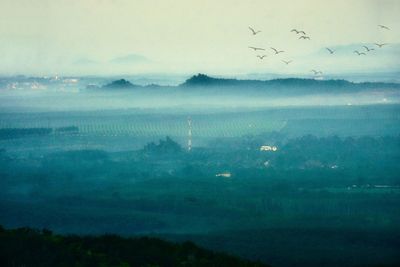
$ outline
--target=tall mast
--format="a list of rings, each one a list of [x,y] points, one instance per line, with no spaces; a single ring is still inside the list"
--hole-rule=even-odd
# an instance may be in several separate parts
[[[187,146],[188,151],[191,151],[192,147],[192,122],[190,116],[188,119],[188,148]]]

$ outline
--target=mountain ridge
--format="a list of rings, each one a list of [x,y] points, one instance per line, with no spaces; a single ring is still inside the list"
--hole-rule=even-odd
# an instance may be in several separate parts
[[[387,89],[400,89],[400,83],[378,82],[354,82],[343,79],[330,79],[326,80],[307,78],[298,78],[294,77],[288,78],[280,78],[265,80],[247,79],[225,78],[214,77],[201,73],[191,76],[182,83],[174,86],[164,86],[156,84],[144,85],[137,85],[125,79],[118,79],[100,87],[102,89],[121,89],[144,88],[156,88],[165,87],[176,88],[184,90],[217,89],[220,91],[225,89],[244,89],[272,91],[276,91],[276,90],[292,92],[295,90],[299,93],[336,92],[346,92]]]
[[[293,87],[299,87],[321,85],[348,87],[349,86],[376,86],[391,87],[400,88],[400,83],[374,82],[363,82],[357,83],[353,82],[343,79],[338,79],[320,80],[309,78],[280,78],[265,80],[242,79],[228,78],[216,78],[209,76],[205,74],[200,73],[193,76],[188,79],[183,83],[178,86],[183,87],[213,86],[240,86],[244,85],[261,86],[280,86],[278,85]]]

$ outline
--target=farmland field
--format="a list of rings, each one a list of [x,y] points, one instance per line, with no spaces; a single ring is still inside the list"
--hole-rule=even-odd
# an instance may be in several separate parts
[[[182,144],[186,144],[188,128],[188,117],[192,120],[193,146],[204,146],[208,140],[216,138],[229,138],[261,134],[271,132],[280,132],[289,136],[299,136],[307,134],[313,134],[319,136],[355,136],[370,135],[375,136],[392,135],[400,132],[400,107],[396,105],[378,105],[373,106],[314,107],[302,107],[270,108],[251,110],[237,110],[228,112],[224,110],[211,110],[207,112],[200,113],[193,111],[170,112],[169,110],[116,110],[72,112],[12,113],[0,113],[0,129],[25,128],[47,128],[54,129],[62,127],[77,127],[78,131],[73,133],[53,131],[49,136],[31,137],[28,143],[26,139],[0,140],[1,145],[9,149],[20,149],[22,145],[25,150],[36,145],[43,147],[44,143],[49,142],[50,147],[71,146],[101,147],[102,149],[119,150],[137,149],[150,141],[155,141],[163,137],[168,136],[175,138]]]
[[[398,174],[400,115],[400,105],[370,105],[366,106],[304,107],[268,107],[261,109],[213,109],[207,110],[129,109],[89,111],[16,112],[0,113],[0,205],[1,223],[6,227],[30,226],[40,228],[49,228],[60,233],[98,234],[111,232],[127,236],[136,235],[151,235],[175,241],[191,240],[213,250],[231,253],[277,266],[353,266],[384,263],[398,264],[398,236],[400,192]],[[192,120],[193,150],[187,151],[188,117]],[[260,145],[277,145],[277,152],[260,151]]]

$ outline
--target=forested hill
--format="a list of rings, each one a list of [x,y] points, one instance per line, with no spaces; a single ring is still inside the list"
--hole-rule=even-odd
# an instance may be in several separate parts
[[[243,87],[265,87],[278,88],[276,87],[288,88],[292,87],[296,88],[301,87],[312,88],[316,87],[321,88],[336,88],[359,89],[381,88],[385,89],[392,88],[400,89],[400,84],[396,83],[369,82],[355,83],[342,79],[338,80],[320,80],[316,79],[294,78],[287,78],[267,80],[242,80],[236,79],[216,78],[208,76],[204,74],[197,74],[188,79],[179,86],[184,87],[219,87],[223,86],[230,87],[234,87],[238,86]]]
[[[244,260],[239,258],[221,253],[217,253],[201,248],[190,242],[180,243],[173,243],[154,238],[143,237],[137,238],[123,238],[115,235],[91,236],[84,237],[55,235],[46,229],[40,231],[27,228],[23,228],[12,230],[4,230],[0,225],[0,266],[27,266],[53,267],[62,266],[117,266],[121,267],[138,266],[223,266],[268,266],[263,264]]]

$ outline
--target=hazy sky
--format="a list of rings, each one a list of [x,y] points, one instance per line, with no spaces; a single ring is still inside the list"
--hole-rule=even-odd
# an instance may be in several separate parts
[[[170,0],[0,0],[0,74],[32,74],[39,75],[66,74],[124,74],[147,73],[189,73],[202,72],[212,74],[229,75],[264,72],[301,74],[309,73],[310,69],[319,69],[325,72],[400,71],[400,0],[281,0],[277,1],[261,0],[246,1],[226,0]],[[389,43],[389,45],[369,53],[365,56],[358,56],[353,53],[354,49],[363,50],[361,45],[368,44],[371,48],[375,42]],[[289,31],[293,28],[304,30],[312,40],[299,40],[297,35]],[[271,45],[286,51],[276,57],[272,54]],[[248,46],[266,47],[267,51],[259,53],[250,50]],[[262,30],[260,34],[252,36],[247,26]],[[328,46],[338,51],[332,56],[324,49]],[[256,54],[268,54],[267,59],[259,60]],[[294,60],[288,67],[280,60]],[[390,30],[379,29],[378,24],[385,24]]]

